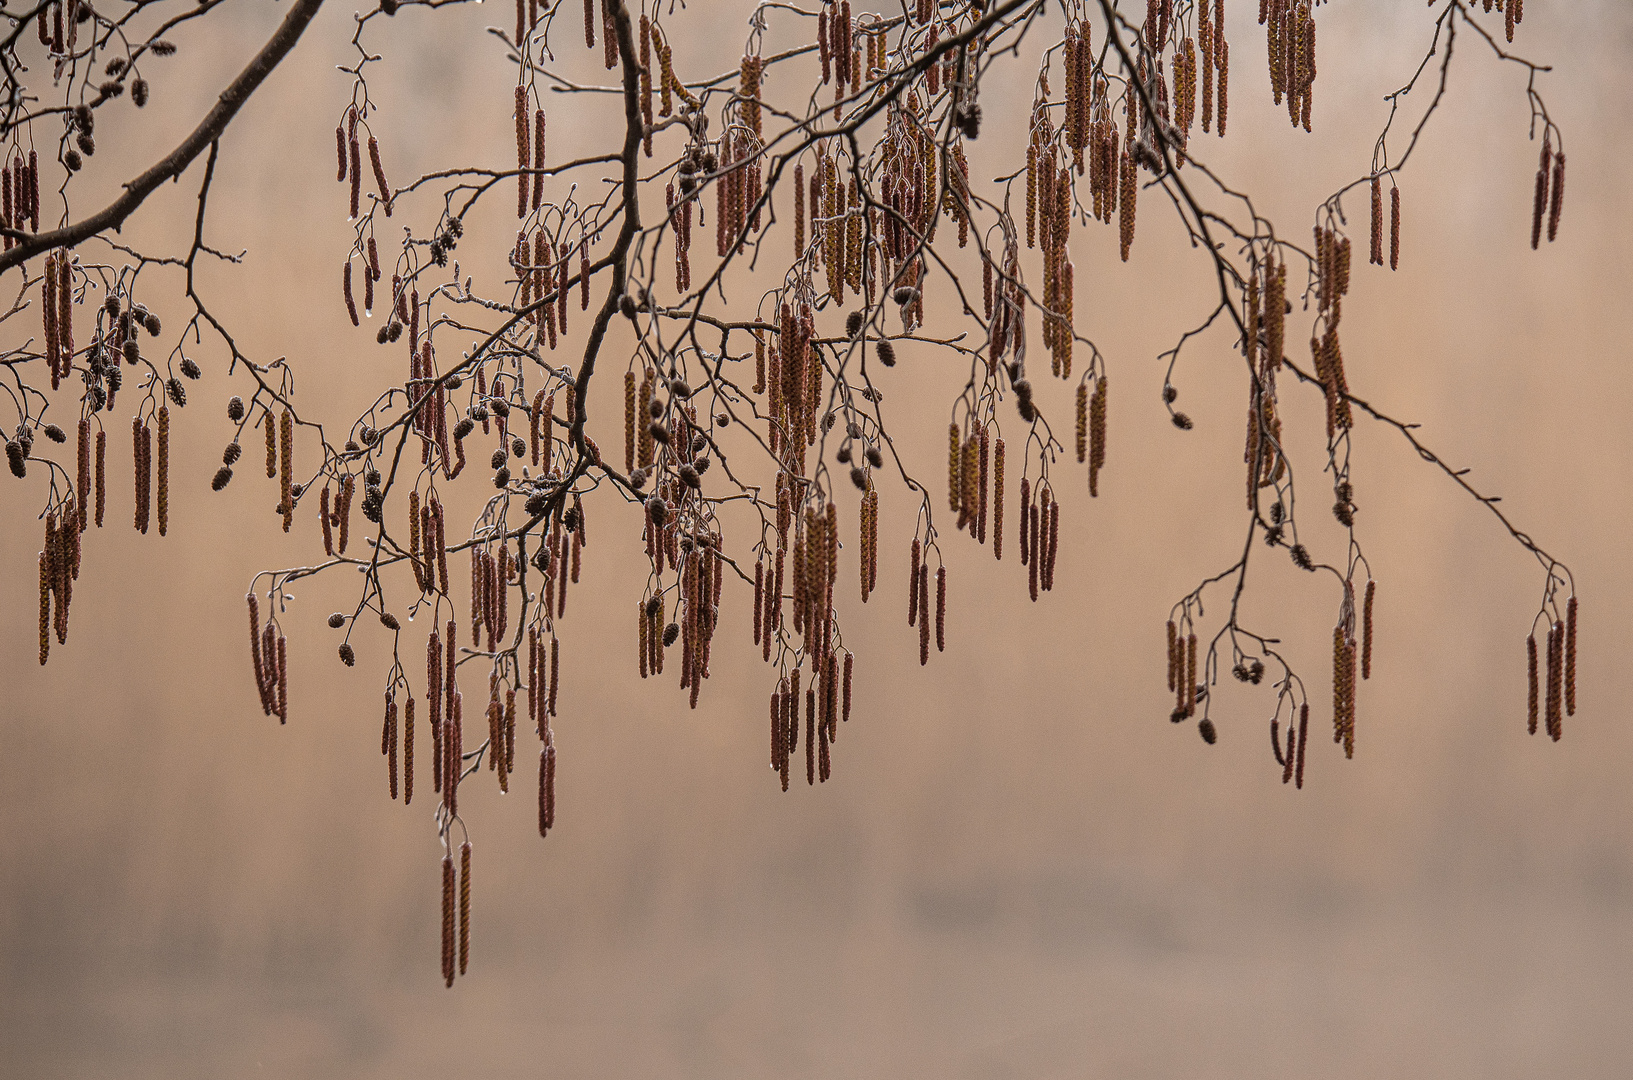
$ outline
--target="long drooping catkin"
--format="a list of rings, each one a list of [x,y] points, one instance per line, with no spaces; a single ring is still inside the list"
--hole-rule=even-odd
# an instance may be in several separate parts
[[[151,509],[151,480],[150,461],[151,432],[138,416],[133,419],[136,500],[135,515],[135,528],[144,535],[147,531]]]
[[[442,885],[441,958],[442,972],[446,985],[451,988],[455,977],[455,962],[456,950],[455,923],[456,890],[454,862],[450,851],[442,861]]]
[[[909,600],[908,625],[913,627],[917,623],[920,610],[919,592],[917,585],[921,563],[921,545],[919,540],[916,536],[911,542],[910,551]]]
[[[946,598],[947,574],[945,565],[938,567],[937,574],[936,635],[937,651],[945,651],[946,638],[945,633]]]
[[[467,971],[470,947],[471,866],[472,846],[467,839],[460,847],[461,857],[459,892],[459,931],[458,936],[459,974],[464,975]]]
[[[1309,709],[1308,703],[1301,704],[1298,729],[1297,752],[1295,771],[1295,787],[1302,790],[1304,771]]]
[[[263,413],[262,426],[265,432],[266,454],[266,475],[269,480],[277,477],[277,430],[276,421],[271,411],[267,411]]]
[[[1365,593],[1363,612],[1362,680],[1370,679],[1373,636],[1373,608],[1377,582],[1369,579]]]
[[[405,806],[411,804],[413,792],[415,719],[415,699],[410,695],[405,705],[402,739],[402,775],[404,802]]]
[[[993,541],[995,560],[1001,561],[1003,541],[1003,498],[1005,459],[1005,441],[1000,437],[995,440],[993,454],[993,484],[992,489]]]
[[[340,554],[346,553],[349,537],[349,519],[355,484],[355,478],[349,474],[343,481],[336,511],[339,517],[338,535],[336,543],[336,551]]]
[[[1538,651],[1534,633],[1527,636],[1528,690],[1528,732],[1534,736],[1538,727],[1539,705],[1539,686]]]
[[[1370,211],[1371,231],[1370,264],[1383,265],[1384,261],[1383,250],[1383,217],[1381,187],[1381,179],[1377,174],[1371,178],[1370,193]]]
[[[77,462],[75,491],[78,501],[77,528],[82,532],[86,529],[90,503],[91,464],[90,459],[90,418],[82,417],[77,426],[76,456]]]
[[[1555,240],[1560,222],[1565,181],[1565,154],[1561,151],[1556,155],[1549,209],[1547,236],[1550,243]],[[1518,0],[1512,1],[1518,4]]]
[[[928,574],[928,565],[926,560],[918,567],[918,585],[917,589],[920,638],[920,658],[921,666],[926,666],[929,658],[930,626]]]
[[[1178,636],[1176,623],[1171,619],[1166,624],[1167,638],[1167,687],[1170,692],[1175,692],[1177,688],[1178,678],[1177,648],[1178,644]]]
[[[1550,629],[1549,642],[1547,703],[1548,707],[1548,730],[1552,740],[1557,741],[1562,737],[1564,645],[1565,631],[1564,624],[1556,620]]]
[[[267,689],[267,681],[265,675],[265,662],[262,653],[257,597],[251,592],[245,595],[249,611],[251,649],[253,669],[256,680],[258,692],[265,714],[270,715],[272,711]]]
[[[1197,693],[1196,673],[1197,669],[1197,636],[1193,633],[1187,636],[1185,673],[1186,683],[1182,689],[1186,705],[1186,717],[1195,716]]]
[[[1091,497],[1098,497],[1098,476],[1105,463],[1107,440],[1107,409],[1108,379],[1104,375],[1097,380],[1089,405],[1089,488]]]
[[[387,758],[389,792],[391,799],[395,801],[398,796],[398,733],[397,729],[398,715],[397,704],[394,697],[387,695],[383,736],[383,752]]]
[[[1577,607],[1577,598],[1573,595],[1568,599],[1564,651],[1564,677],[1565,711],[1567,715],[1574,715],[1576,708]]]
[[[51,580],[49,557],[45,551],[41,551],[38,556],[39,572],[39,615],[38,626],[39,648],[39,662],[43,667],[47,662],[50,648]],[[257,674],[259,679],[259,662],[257,656]],[[252,632],[252,644],[256,641]],[[254,617],[252,608],[252,622]]]
[[[99,529],[103,526],[106,496],[105,471],[106,449],[106,430],[100,428],[96,433],[95,444],[95,524]]]
[[[158,411],[157,428],[157,460],[156,464],[157,482],[157,514],[159,536],[167,535],[168,520],[168,502],[169,434],[170,420],[168,406],[161,405]]]
[[[283,532],[289,532],[293,521],[293,465],[292,461],[293,447],[293,419],[290,410],[285,408],[281,414],[279,421],[281,505],[283,516]]]

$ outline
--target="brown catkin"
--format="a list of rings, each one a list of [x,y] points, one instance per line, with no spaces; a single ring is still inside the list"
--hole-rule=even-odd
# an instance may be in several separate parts
[[[454,864],[451,852],[442,859],[442,894],[441,955],[442,973],[447,986],[452,987],[455,975],[455,957],[456,953],[455,922],[456,888]]]
[[[806,692],[806,729],[805,733],[806,755],[806,768],[808,785],[814,786],[816,769],[816,745],[817,739],[815,718],[816,714],[816,674],[813,672],[812,685]]]
[[[1565,711],[1567,715],[1574,715],[1576,708],[1577,600],[1574,595],[1568,599],[1564,652],[1564,675]]]
[[[326,556],[332,557],[334,552],[330,505],[330,490],[327,483],[321,492],[319,505],[321,530]],[[418,528],[411,515],[412,534],[410,548],[415,556],[418,552]],[[412,558],[416,579],[420,582],[422,592],[424,587],[417,558]]]
[[[1547,235],[1550,242],[1555,240],[1560,222],[1565,181],[1565,156],[1562,151],[1556,155],[1552,189],[1550,198]],[[1511,0],[1512,4],[1520,0]]]
[[[1539,681],[1537,644],[1534,633],[1527,637],[1528,687],[1528,732],[1533,735],[1537,732],[1539,709]]]
[[[462,843],[460,850],[459,923],[458,952],[459,956],[459,974],[465,975],[468,965],[470,946],[471,862],[472,846],[468,840]]]
[[[51,584],[50,561],[46,551],[41,551],[38,556],[39,574],[39,619],[38,624],[39,646],[39,662],[42,666],[47,663],[50,647]],[[256,641],[252,633],[252,644]]]
[[[1197,689],[1196,677],[1197,667],[1197,636],[1193,633],[1188,635],[1186,643],[1186,655],[1185,672],[1186,684],[1182,689],[1186,703],[1186,717],[1195,716]]]
[[[133,419],[133,432],[136,500],[134,520],[135,528],[144,535],[147,531],[150,510],[150,463],[148,457],[148,447],[150,443],[150,431],[138,416]]]
[[[920,641],[920,658],[921,666],[927,666],[929,655],[930,629],[928,576],[928,563],[922,563],[919,567],[917,589],[918,596]]]
[[[158,411],[157,426],[157,459],[156,463],[157,483],[157,496],[156,500],[159,536],[166,536],[168,526],[168,500],[169,436],[170,420],[168,406],[161,406]]]
[[[909,627],[916,625],[920,609],[919,596],[917,585],[921,560],[921,545],[919,539],[915,536],[910,547],[909,601],[908,622]]]
[[[1076,393],[1076,461],[1081,464],[1087,462],[1088,446],[1088,387],[1086,382],[1079,382]]]
[[[635,467],[636,441],[636,382],[634,373],[632,369],[625,373],[624,382],[625,426],[625,472],[633,471]]]
[[[1373,636],[1373,611],[1376,588],[1376,581],[1368,579],[1363,608],[1363,633],[1361,667],[1362,680],[1370,679]]]
[[[336,547],[337,553],[344,554],[347,548],[349,537],[349,518],[355,484],[355,478],[349,474],[343,481],[336,511],[339,517],[338,535]],[[444,584],[446,579],[444,574]]]
[[[394,698],[388,695],[386,701],[382,753],[387,757],[389,794],[394,802],[398,796],[397,747],[397,706]]]
[[[1401,204],[1399,187],[1391,187],[1391,210],[1390,249],[1389,264],[1392,271],[1398,269],[1400,245]]]
[[[106,445],[106,429],[100,429],[96,432],[95,445],[95,523],[98,528],[103,527],[106,496],[105,473]]]
[[[281,505],[283,516],[283,532],[289,533],[293,520],[293,497],[292,493],[293,475],[293,421],[291,411],[285,407],[279,419],[280,469]]]
[[[287,638],[280,632],[277,637],[276,648],[277,704],[276,711],[280,719],[280,723],[287,723],[288,699]]]
[[[265,676],[265,662],[262,655],[257,599],[252,591],[246,595],[249,612],[252,662],[258,690],[265,714],[270,715],[271,711]],[[42,591],[44,587],[44,565],[42,561]],[[42,592],[42,603],[45,598]]]
[[[77,528],[81,531],[85,531],[90,505],[90,481],[91,477],[90,446],[90,419],[82,417],[77,426],[77,465],[75,490],[78,502]]]
[[[263,415],[263,426],[265,430],[266,452],[266,476],[270,479],[277,477],[277,433],[276,422],[271,412],[267,411]]]
[[[1177,656],[1178,636],[1176,623],[1171,619],[1167,623],[1166,629],[1167,637],[1167,687],[1170,692],[1175,692],[1178,684],[1178,669]]]
[[[1371,180],[1370,191],[1370,219],[1371,225],[1370,236],[1371,240],[1370,263],[1376,265],[1383,265],[1383,214],[1380,176],[1374,175]]]
[[[413,788],[415,720],[415,699],[410,695],[405,706],[402,739],[402,776],[404,805],[408,805],[412,802]]]
[[[1549,685],[1548,699],[1549,703],[1550,735],[1557,742],[1562,736],[1563,706],[1564,647],[1565,629],[1563,622],[1555,621],[1550,634]]]
[[[995,560],[1001,560],[1003,540],[1003,491],[1005,456],[1004,439],[997,438],[994,445],[992,502],[993,516],[993,536]]]
[[[1298,729],[1297,752],[1295,771],[1295,787],[1302,790],[1303,781],[1307,735],[1309,707],[1307,702],[1300,706],[1300,716]]]
[[[946,640],[945,627],[947,574],[945,566],[940,566],[937,571],[936,632],[937,651],[945,651],[945,644]]]

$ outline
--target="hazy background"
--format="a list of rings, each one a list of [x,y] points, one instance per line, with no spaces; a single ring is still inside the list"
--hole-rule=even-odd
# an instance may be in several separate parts
[[[1018,564],[952,537],[948,652],[920,670],[903,612],[908,496],[887,484],[879,595],[856,605],[853,555],[842,558],[845,639],[859,654],[855,707],[826,786],[781,793],[764,765],[770,673],[748,647],[748,592],[729,588],[713,677],[695,714],[672,684],[635,678],[632,608],[641,575],[636,515],[592,504],[592,545],[564,624],[558,830],[537,838],[530,749],[507,799],[484,773],[464,790],[476,861],[472,972],[447,991],[438,979],[438,859],[427,772],[411,809],[388,800],[377,742],[386,641],[362,632],[356,669],[341,668],[323,616],[354,603],[355,578],[300,582],[289,616],[292,709],[284,729],[260,715],[245,654],[243,594],[253,570],[310,561],[318,539],[309,514],[285,537],[253,458],[220,496],[206,485],[228,431],[220,350],[197,350],[207,372],[177,420],[171,536],[131,534],[128,482],[110,482],[108,529],[88,534],[69,644],[34,665],[38,476],[0,490],[0,1076],[1058,1077],[1613,1077],[1633,1062],[1632,742],[1614,685],[1628,652],[1629,427],[1629,65],[1633,12],[1626,4],[1532,4],[1515,49],[1559,69],[1538,82],[1566,136],[1571,170],[1560,242],[1527,247],[1536,144],[1526,141],[1525,77],[1464,34],[1447,102],[1405,174],[1401,271],[1357,266],[1344,329],[1351,388],[1422,432],[1576,573],[1582,598],[1580,706],[1559,745],[1525,735],[1524,639],[1544,577],[1491,516],[1376,423],[1355,429],[1360,535],[1380,582],[1374,679],[1361,688],[1356,760],[1316,737],[1302,793],[1282,785],[1266,744],[1266,689],[1219,688],[1217,746],[1167,722],[1161,627],[1170,603],[1240,553],[1241,364],[1218,332],[1189,351],[1178,385],[1195,432],[1166,424],[1155,355],[1210,304],[1210,275],[1148,195],[1131,265],[1116,264],[1114,229],[1073,230],[1079,321],[1110,356],[1113,387],[1107,472],[1092,504],[1077,469],[1062,470],[1063,544],[1055,592],[1030,605]],[[248,261],[206,282],[252,355],[295,357],[304,407],[341,424],[403,363],[346,322],[336,282],[349,239],[330,135],[347,98],[351,7],[333,4],[251,103],[224,142],[209,235]],[[1386,93],[1411,73],[1428,43],[1421,3],[1323,6],[1314,135],[1294,134],[1268,98],[1262,31],[1233,3],[1231,137],[1206,153],[1298,242],[1319,199],[1367,168]],[[512,16],[500,3],[372,24],[377,127],[393,181],[454,162],[507,163],[513,71],[481,25]],[[160,68],[141,125],[127,101],[106,110],[81,212],[189,128],[285,9],[246,3]],[[1253,627],[1282,638],[1313,688],[1312,731],[1324,731],[1336,594],[1277,554],[1255,558],[1247,612]],[[881,383],[899,445],[939,499],[946,406],[963,379],[957,364],[910,349]],[[714,2],[668,19],[687,76],[735,67],[748,6]],[[1029,58],[989,80],[977,173],[1014,167],[1034,68]],[[1318,556],[1340,542],[1309,454],[1322,439],[1320,395],[1289,384],[1283,396]],[[596,148],[606,115],[590,99],[550,98],[553,160]],[[512,224],[499,197],[455,254],[491,290]],[[147,206],[127,233],[158,245],[192,215],[198,169]],[[567,25],[557,37],[563,72],[600,82],[600,65]],[[1070,426],[1070,389],[1038,376],[1042,405]],[[171,334],[184,318],[171,278],[151,295]],[[128,441],[110,420],[112,477],[129,470]],[[428,204],[405,201],[394,221],[427,231]],[[602,447],[618,445],[616,406],[596,421]]]

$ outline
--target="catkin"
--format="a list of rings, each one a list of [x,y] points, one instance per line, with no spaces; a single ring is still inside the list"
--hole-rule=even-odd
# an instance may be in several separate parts
[[[1377,174],[1371,178],[1370,193],[1370,208],[1371,238],[1370,263],[1376,265],[1384,265],[1383,248],[1383,216],[1381,186],[1381,179]]]
[[[451,852],[442,859],[442,917],[441,956],[442,972],[446,985],[451,988],[455,978],[455,908],[456,900],[455,871]]]
[[[993,502],[993,536],[995,560],[1001,561],[1003,540],[1003,497],[1005,454],[1005,446],[1003,438],[997,438],[994,447],[992,504]]]
[[[1370,679],[1373,636],[1373,608],[1377,582],[1369,579],[1365,593],[1363,611],[1362,680]]]
[[[1098,476],[1104,465],[1107,445],[1106,430],[1108,378],[1102,375],[1096,382],[1095,389],[1089,404],[1089,488],[1091,497],[1098,497]]]
[[[151,507],[150,498],[151,477],[149,456],[151,433],[139,416],[133,419],[136,502],[134,523],[137,530],[143,534],[147,532]]]
[[[404,804],[408,806],[412,802],[413,788],[415,718],[415,700],[411,695],[407,700],[404,715],[402,738],[402,775]]]
[[[1563,195],[1565,183],[1565,154],[1561,151],[1556,156],[1549,210],[1547,236],[1551,243],[1556,238],[1561,217]],[[1514,4],[1518,4],[1520,0],[1509,0]]]
[[[920,641],[920,658],[921,666],[927,666],[929,655],[930,627],[928,577],[928,562],[921,564],[918,569],[918,597]]]
[[[625,467],[627,473],[635,469],[636,440],[636,382],[634,372],[630,370],[625,372],[624,381],[625,428]]]
[[[1400,192],[1398,187],[1391,187],[1391,210],[1390,251],[1389,264],[1392,271],[1398,269],[1400,245],[1401,207]]]
[[[525,218],[528,208],[528,195],[531,185],[527,170],[530,163],[529,112],[526,87],[518,85],[514,90],[514,122],[518,159],[518,219]]]
[[[464,975],[467,970],[470,946],[471,860],[472,846],[468,840],[461,845],[461,858],[459,892],[459,936],[458,941],[459,963],[459,974]]]
[[[1568,599],[1564,652],[1564,677],[1565,709],[1566,715],[1574,715],[1576,708],[1577,600],[1574,595]]]
[[[1076,461],[1081,464],[1086,462],[1088,451],[1088,388],[1086,383],[1079,382],[1076,393]]]
[[[263,415],[263,426],[265,430],[266,452],[266,474],[269,479],[277,478],[277,433],[276,422],[271,412],[267,411]]]
[[[1303,781],[1309,709],[1308,703],[1301,704],[1298,731],[1297,756],[1295,770],[1295,785],[1297,789],[1302,789]]]
[[[1167,640],[1167,687],[1170,692],[1176,692],[1178,679],[1177,648],[1179,642],[1176,623],[1171,619],[1166,624]]]
[[[293,520],[293,497],[292,493],[293,473],[292,455],[293,451],[293,424],[292,413],[285,407],[279,419],[280,469],[281,505],[283,517],[283,532],[289,533]]]
[[[1539,686],[1538,651],[1534,633],[1527,636],[1528,690],[1528,732],[1533,735],[1537,732],[1539,709]]]
[[[1565,630],[1563,622],[1555,621],[1550,632],[1549,681],[1548,697],[1549,707],[1549,734],[1555,742],[1562,738],[1563,705],[1564,646]]]
[[[98,528],[103,527],[106,492],[105,479],[106,429],[99,429],[96,434],[95,447],[95,523]]]
[[[936,636],[937,651],[945,651],[945,626],[947,573],[944,565],[937,568]]]
[[[168,500],[169,434],[170,420],[168,406],[161,406],[158,411],[157,430],[157,460],[156,464],[157,480],[157,507],[158,531],[160,536],[166,536],[168,525]]]
[[[1185,686],[1181,688],[1185,697],[1187,718],[1195,715],[1197,691],[1196,675],[1197,669],[1197,636],[1193,633],[1188,635],[1186,645]]]
[[[392,800],[396,800],[398,796],[397,751],[397,706],[395,700],[388,694],[386,704],[383,732],[382,753],[387,757],[389,793]]]
[[[86,529],[90,505],[90,481],[91,477],[90,448],[90,420],[82,417],[77,426],[77,465],[75,490],[78,502],[77,529],[82,532]]]

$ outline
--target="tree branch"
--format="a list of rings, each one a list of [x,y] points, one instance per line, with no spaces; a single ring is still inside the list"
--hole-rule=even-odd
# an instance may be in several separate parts
[[[30,236],[0,255],[0,272],[21,264],[34,255],[54,249],[71,247],[108,229],[119,230],[126,219],[164,182],[180,176],[197,156],[217,140],[245,102],[294,46],[324,0],[296,0],[283,22],[268,42],[226,89],[198,127],[166,157],[125,186],[124,193],[100,212],[62,228]]]

